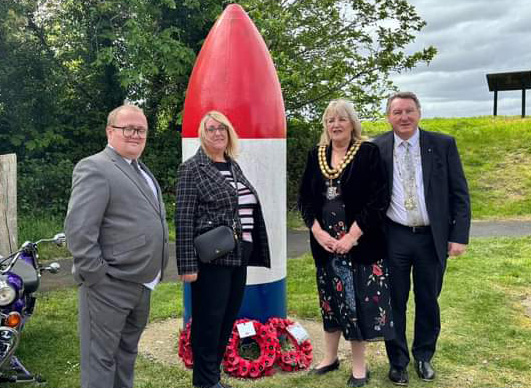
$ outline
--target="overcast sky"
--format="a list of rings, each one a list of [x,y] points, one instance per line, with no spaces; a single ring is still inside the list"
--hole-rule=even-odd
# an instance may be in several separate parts
[[[461,117],[491,115],[493,110],[493,93],[488,90],[486,74],[491,73],[531,70],[531,0],[409,0],[416,8],[420,16],[427,22],[427,26],[418,34],[415,42],[408,46],[408,52],[432,45],[439,51],[429,66],[423,64],[412,70],[392,77],[396,85],[402,90],[414,91],[419,96],[422,105],[423,117]],[[498,115],[521,115],[521,91],[504,91],[498,93]],[[531,116],[531,90],[526,93],[526,115]]]

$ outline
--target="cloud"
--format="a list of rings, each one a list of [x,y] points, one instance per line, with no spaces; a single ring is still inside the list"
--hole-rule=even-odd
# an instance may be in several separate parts
[[[415,5],[419,14],[428,23],[427,27],[418,34],[416,40],[406,50],[412,52],[431,45],[438,49],[438,53],[430,65],[420,65],[411,71],[393,76],[393,80],[400,89],[415,91],[423,102],[423,113],[425,117],[452,117],[488,115],[492,114],[493,94],[487,90],[486,74],[490,73],[531,70],[531,36],[528,25],[531,14],[531,4],[526,0],[503,1],[477,0],[448,0],[442,3],[438,0],[410,0],[411,4]],[[499,92],[498,114],[517,115],[521,113],[521,92]],[[526,110],[531,113],[530,98],[527,98]]]

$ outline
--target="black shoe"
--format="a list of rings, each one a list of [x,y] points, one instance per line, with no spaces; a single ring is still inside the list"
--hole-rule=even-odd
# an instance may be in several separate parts
[[[355,378],[352,374],[349,378],[347,382],[347,387],[362,387],[366,385],[369,382],[370,378],[370,371],[366,369],[366,373],[365,377],[361,378]]]
[[[391,382],[392,382],[396,385],[403,386],[407,386],[409,381],[409,379],[407,369],[403,368],[399,368],[391,367],[388,376]]]
[[[327,373],[338,369],[340,365],[339,359],[336,359],[333,363],[323,367],[319,368],[314,368],[309,371],[308,374],[313,375],[322,375]]]
[[[420,379],[424,381],[433,381],[435,378],[435,371],[431,365],[429,361],[423,361],[415,360],[415,369]]]
[[[221,383],[220,381],[219,385],[220,384],[222,388],[234,388],[226,383]]]

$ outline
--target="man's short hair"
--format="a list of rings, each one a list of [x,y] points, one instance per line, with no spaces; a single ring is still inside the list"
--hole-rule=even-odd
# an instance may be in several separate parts
[[[414,101],[419,112],[421,111],[421,105],[419,100],[417,96],[412,92],[406,91],[402,91],[404,92],[398,92],[393,94],[388,98],[386,108],[386,115],[389,115],[390,111],[390,108],[392,101],[398,98],[403,99],[410,99]]]
[[[143,110],[137,106],[136,105],[128,104],[124,104],[114,109],[108,114],[107,121],[107,126],[110,126],[115,124],[117,115],[123,110],[130,110],[138,112],[144,114]]]

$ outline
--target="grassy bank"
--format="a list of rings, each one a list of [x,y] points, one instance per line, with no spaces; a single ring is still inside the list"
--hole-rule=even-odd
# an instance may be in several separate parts
[[[432,388],[468,387],[472,388],[527,387],[531,377],[529,362],[531,358],[531,312],[527,306],[531,301],[531,237],[521,238],[473,239],[467,254],[463,257],[449,261],[441,302],[442,329],[439,347],[434,363],[439,375]],[[75,290],[64,290],[41,295],[38,301],[35,316],[28,324],[22,338],[20,354],[27,366],[48,378],[49,386],[59,388],[79,388],[79,351],[76,331],[77,319]],[[288,261],[288,302],[289,316],[319,320],[313,263],[309,256]],[[264,388],[307,387],[344,387],[348,375],[347,362],[343,362],[340,372],[331,373],[324,378],[309,377],[304,373],[278,373],[274,376],[254,381],[227,379],[235,388],[251,387]],[[178,388],[191,386],[191,372],[140,357],[137,369],[136,388]],[[154,292],[151,317],[155,321],[182,315],[182,289],[180,284],[165,283]],[[370,345],[368,358],[373,377],[370,386],[375,388],[391,386],[386,377],[388,367],[382,342]],[[410,388],[426,387],[411,370]]]
[[[494,117],[486,116],[477,118],[433,119],[421,119],[421,127],[425,129],[448,134],[456,138],[462,162],[468,182],[471,196],[473,219],[531,218],[531,145],[531,119],[515,117]],[[373,123],[367,122],[362,125],[368,136],[374,136],[387,130],[390,126],[384,122]]]

